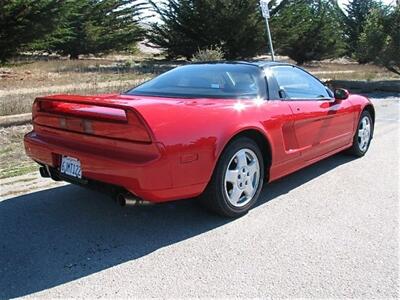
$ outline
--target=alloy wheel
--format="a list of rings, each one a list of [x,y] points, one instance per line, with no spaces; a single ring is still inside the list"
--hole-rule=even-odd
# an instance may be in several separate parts
[[[364,152],[367,150],[369,144],[371,133],[371,124],[370,120],[368,116],[364,116],[360,122],[358,130],[358,144],[361,151]]]
[[[224,184],[224,190],[227,198],[230,204],[235,207],[243,207],[251,201],[257,190],[260,180],[260,165],[256,155],[251,149],[241,149],[232,156],[225,173]]]

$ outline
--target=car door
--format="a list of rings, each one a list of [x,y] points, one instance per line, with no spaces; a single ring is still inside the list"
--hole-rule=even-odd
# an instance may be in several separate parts
[[[303,70],[297,67],[289,65],[281,65],[279,66],[273,66],[271,69],[279,89],[279,95],[283,101],[287,101],[292,111],[294,118],[294,127],[297,145],[296,145],[301,152],[302,158],[306,161],[312,160],[346,145],[350,143],[352,139],[354,114],[349,101],[334,100],[332,92],[323,85],[320,81],[310,74]]]

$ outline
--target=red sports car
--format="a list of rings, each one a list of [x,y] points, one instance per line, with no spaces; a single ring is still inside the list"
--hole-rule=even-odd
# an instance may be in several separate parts
[[[200,196],[199,198],[207,207],[220,214],[231,217],[239,216],[247,212],[256,202],[264,182],[270,182],[345,149],[357,156],[363,156],[368,150],[373,134],[375,114],[374,107],[367,98],[359,95],[351,95],[345,90],[339,89],[334,93],[308,72],[294,65],[272,62],[221,62],[187,65],[173,69],[123,94],[88,96],[59,95],[37,98],[33,105],[33,120],[34,130],[25,136],[25,146],[27,154],[41,165],[40,170],[42,176],[92,187],[107,187],[123,203],[128,200],[137,202],[146,201],[157,203]]]

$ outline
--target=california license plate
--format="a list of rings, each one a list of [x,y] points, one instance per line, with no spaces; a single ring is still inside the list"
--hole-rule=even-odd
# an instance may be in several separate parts
[[[64,174],[77,178],[82,178],[81,164],[79,160],[76,158],[66,156],[62,156],[61,163],[61,168],[60,170],[62,174]]]

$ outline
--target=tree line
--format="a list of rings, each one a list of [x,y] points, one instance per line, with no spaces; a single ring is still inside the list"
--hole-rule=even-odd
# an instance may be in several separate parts
[[[134,48],[137,42],[146,39],[150,45],[163,49],[168,58],[175,59],[181,57],[191,59],[197,51],[207,49],[220,49],[225,59],[247,59],[266,52],[268,44],[265,29],[265,22],[261,15],[258,0],[62,0],[0,0],[0,61],[5,61],[22,51],[45,51],[69,56],[74,60],[81,54],[102,54],[111,51],[124,51]],[[400,75],[400,6],[387,6],[378,0],[352,0],[343,8],[339,6],[337,0],[270,0],[271,27],[274,44],[277,54],[286,55],[300,64],[315,60],[347,56],[351,57],[362,63],[375,62]],[[145,12],[151,10],[158,16],[158,21],[146,26]]]

